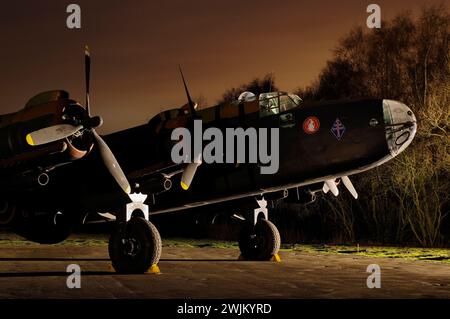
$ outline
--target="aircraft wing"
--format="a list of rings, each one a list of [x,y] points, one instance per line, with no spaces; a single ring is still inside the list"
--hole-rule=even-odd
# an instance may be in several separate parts
[[[193,163],[185,163],[164,165],[164,164],[135,171],[128,174],[128,178],[139,186],[148,186],[152,186],[155,184],[162,185],[164,190],[167,190],[172,187],[171,180],[175,175],[182,174],[180,182],[181,189],[187,190],[193,180],[198,167],[202,164],[201,158],[197,158]]]

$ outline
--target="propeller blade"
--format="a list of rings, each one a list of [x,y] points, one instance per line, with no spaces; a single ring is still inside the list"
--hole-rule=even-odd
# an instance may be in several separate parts
[[[195,114],[195,110],[196,104],[192,101],[187,85],[180,65],[179,64],[179,69],[182,79],[185,90],[189,105],[190,109],[191,115],[194,115]]]
[[[333,194],[334,196],[338,196],[339,195],[339,191],[337,187],[334,179],[332,180],[326,180],[325,183],[326,185]]]
[[[57,141],[71,136],[83,128],[80,124],[79,126],[75,126],[68,124],[59,124],[34,131],[26,135],[26,140],[29,145],[33,146],[37,146]]]
[[[90,103],[89,99],[90,89],[90,70],[91,66],[90,51],[88,46],[86,44],[85,49],[85,74],[86,94],[86,109],[89,116],[90,114]]]
[[[197,169],[200,164],[196,163],[189,163],[183,172],[183,174],[181,178],[181,186],[184,190],[188,190],[193,179]]]
[[[356,199],[358,198],[358,194],[352,183],[348,177],[349,176],[342,176],[341,179],[346,188],[347,188],[354,198]]]
[[[329,189],[330,190],[325,182],[324,182],[322,190],[325,194],[328,193]]]
[[[129,183],[124,173],[111,150],[102,138],[98,134],[95,130],[92,130],[94,136],[102,158],[105,165],[113,177],[126,194],[131,194],[131,188]]]
[[[201,158],[201,154],[196,157],[196,158],[193,163],[189,163],[185,169],[184,170],[181,179],[181,186],[184,190],[188,190],[191,184],[197,170],[198,166],[200,166],[202,162]]]

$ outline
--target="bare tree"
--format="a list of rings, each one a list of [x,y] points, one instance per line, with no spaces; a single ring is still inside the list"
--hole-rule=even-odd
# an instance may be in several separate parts
[[[361,195],[358,207],[334,203],[335,214],[348,221],[353,212],[336,212],[336,210],[359,210],[364,217],[367,227],[380,240],[408,240],[407,234],[411,234],[411,239],[426,247],[439,244],[445,235],[450,236],[442,228],[449,219],[450,159],[450,140],[449,136],[450,116],[450,16],[445,5],[424,8],[419,18],[414,20],[409,12],[397,16],[391,21],[384,21],[382,29],[366,31],[359,27],[354,29],[341,39],[334,53],[334,58],[329,61],[317,80],[309,87],[298,90],[304,98],[313,100],[351,98],[362,96],[382,97],[401,100],[412,108],[418,119],[418,133],[412,147],[388,164],[379,169],[369,172],[362,178],[357,178],[355,182],[359,188],[368,190],[369,195]]]

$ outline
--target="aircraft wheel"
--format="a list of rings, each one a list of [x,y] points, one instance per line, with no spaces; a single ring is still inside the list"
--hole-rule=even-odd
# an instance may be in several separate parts
[[[152,265],[157,264],[160,258],[162,249],[162,243],[160,235],[155,226],[144,218],[140,217],[133,217],[124,228],[118,227],[111,235],[109,242],[109,253],[114,269],[119,273],[145,273]]]
[[[243,258],[247,260],[264,261],[270,260],[272,256],[278,253],[281,244],[281,240],[279,232],[275,225],[269,221],[264,219],[260,219],[255,226],[252,225],[243,229],[239,239],[239,247]]]
[[[15,215],[16,209],[16,207],[12,205],[7,201],[2,199],[0,199],[0,225],[8,225],[13,219]]]
[[[54,244],[59,243],[67,239],[71,233],[72,227],[72,223],[69,214],[64,214],[61,212],[49,212],[41,211],[37,209],[35,210],[25,207],[17,207],[16,209],[17,219],[12,224],[14,232],[19,235],[30,241],[42,244]]]

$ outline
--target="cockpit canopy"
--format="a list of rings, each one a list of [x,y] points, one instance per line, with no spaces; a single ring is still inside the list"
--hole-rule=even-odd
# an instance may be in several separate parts
[[[278,114],[300,106],[303,101],[298,95],[281,92],[275,92],[261,93],[259,96],[247,91],[240,94],[239,98],[231,102],[224,103],[211,107],[195,110],[205,124],[206,123],[228,119],[237,119],[242,115],[241,110],[245,114],[252,114],[259,113],[259,117],[264,117]],[[185,125],[186,117],[191,113],[187,104],[181,107],[164,111],[154,116],[149,122],[157,126],[161,121],[166,122],[165,128],[175,128]]]
[[[302,99],[297,95],[293,94],[289,94],[285,92],[270,92],[268,93],[263,93],[259,95],[259,100],[260,110],[261,116],[267,116],[277,114],[299,106],[302,102]]]

